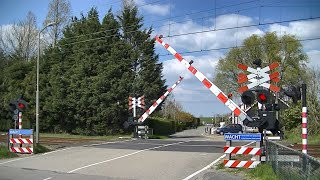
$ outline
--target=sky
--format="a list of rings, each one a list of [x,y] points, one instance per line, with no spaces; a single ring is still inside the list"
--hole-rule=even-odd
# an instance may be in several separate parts
[[[153,27],[154,30],[153,35],[164,35],[164,41],[168,43],[188,61],[193,60],[193,65],[209,79],[213,81],[216,66],[220,58],[225,57],[231,47],[241,46],[243,40],[254,34],[261,36],[268,32],[276,32],[279,37],[288,34],[296,36],[301,42],[304,48],[304,52],[309,56],[309,61],[308,66],[314,68],[320,68],[320,0],[200,0],[134,0],[139,8],[139,12],[144,18],[144,24],[146,28]],[[163,63],[163,75],[169,88],[180,78],[178,77],[183,75],[184,79],[176,88],[172,93],[176,102],[182,105],[184,111],[188,112],[198,117],[201,116],[207,117],[231,112],[226,106],[178,61],[171,55],[160,45],[156,43],[156,53],[159,54],[159,61]],[[3,28],[10,27],[11,24],[20,20],[24,19],[28,11],[32,11],[37,18],[38,29],[43,28],[43,22],[47,13],[49,0],[2,0],[0,4],[0,24]],[[79,16],[81,13],[86,14],[91,7],[97,7],[101,20],[111,6],[114,13],[119,13],[121,6],[121,0],[70,0],[71,7],[73,16]],[[239,100],[234,101],[239,104]]]

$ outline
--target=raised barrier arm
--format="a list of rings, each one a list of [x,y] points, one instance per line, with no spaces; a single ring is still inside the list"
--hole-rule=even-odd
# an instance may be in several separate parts
[[[201,82],[223,103],[232,111],[233,111],[235,115],[239,117],[242,121],[246,119],[247,119],[252,122],[252,118],[247,115],[244,111],[239,108],[237,104],[236,104],[230,99],[215,85],[207,78],[201,72],[191,65],[192,63],[187,62],[181,55],[168,44],[164,42],[161,38],[162,38],[162,35],[158,36],[155,36],[155,39],[164,47],[180,62]]]
[[[141,123],[145,121],[148,117],[158,106],[172,91],[183,79],[184,78],[180,76],[178,81],[170,88],[156,101],[155,101],[151,107],[138,119],[138,123]]]

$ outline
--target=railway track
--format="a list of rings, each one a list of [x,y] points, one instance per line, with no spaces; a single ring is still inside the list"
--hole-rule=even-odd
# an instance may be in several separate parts
[[[89,143],[94,143],[98,142],[105,141],[105,140],[89,138],[70,138],[52,137],[42,137],[38,139],[41,144],[48,145],[60,145],[64,146],[71,145],[79,145]],[[8,142],[8,138],[6,134],[0,134],[0,144],[2,145],[6,145]]]
[[[85,144],[90,143],[94,143],[101,142],[104,140],[98,139],[94,139],[90,138],[86,139],[82,138],[70,138],[50,137],[41,137],[40,139],[40,143],[45,145],[54,146],[68,146]],[[308,154],[316,158],[320,158],[320,144],[316,144],[318,145],[308,145]],[[0,134],[0,144],[5,145],[7,144],[7,135],[4,134]],[[291,144],[293,145],[289,145],[289,147],[299,151],[302,151],[302,145],[300,144]]]
[[[308,145],[307,148],[307,153],[311,156],[316,158],[320,158],[320,144],[316,144],[318,145]],[[302,144],[292,144],[294,145],[290,145],[289,147],[298,151],[302,151]]]

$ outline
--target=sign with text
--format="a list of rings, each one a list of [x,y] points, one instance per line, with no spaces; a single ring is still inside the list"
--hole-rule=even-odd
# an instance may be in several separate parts
[[[9,129],[9,135],[21,135],[19,134],[24,135],[33,135],[33,129]]]
[[[236,140],[241,141],[261,141],[261,133],[243,134],[231,133],[227,133],[223,135],[225,136],[224,137],[226,141],[238,141]]]

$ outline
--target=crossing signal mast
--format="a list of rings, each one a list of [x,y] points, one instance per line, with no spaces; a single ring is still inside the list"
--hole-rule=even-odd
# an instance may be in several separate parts
[[[28,103],[23,97],[23,95],[21,95],[18,99],[15,100],[11,100],[9,104],[9,109],[13,114],[13,119],[15,122],[15,129],[17,126],[17,122],[19,119],[19,129],[21,129],[22,125],[22,112],[26,111],[28,108]]]
[[[248,75],[241,73],[238,76],[238,83],[241,84],[249,81],[250,84],[243,86],[241,86],[238,90],[241,94],[242,92],[241,99],[244,105],[252,105],[256,100],[258,103],[258,119],[251,121],[245,120],[244,125],[251,127],[258,127],[260,130],[265,129],[269,130],[274,133],[280,131],[279,122],[276,118],[276,111],[280,110],[279,106],[275,102],[275,98],[272,92],[276,93],[280,91],[279,87],[275,85],[267,83],[269,81],[276,82],[280,82],[280,73],[276,71],[270,74],[267,73],[267,71],[273,70],[280,66],[277,62],[271,64],[268,66],[261,69],[261,60],[257,58],[253,63],[258,67],[255,69],[242,64],[238,64],[238,68],[252,73]]]
[[[133,116],[135,119],[136,115],[136,107],[138,107],[142,109],[145,109],[145,104],[144,95],[139,97],[138,98],[129,96],[128,100],[129,102],[128,101],[129,106],[129,110],[133,109]]]

